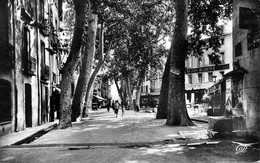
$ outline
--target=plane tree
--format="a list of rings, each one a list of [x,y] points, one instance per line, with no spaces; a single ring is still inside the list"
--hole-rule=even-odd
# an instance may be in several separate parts
[[[71,126],[71,108],[70,104],[71,98],[71,88],[72,78],[77,66],[78,62],[80,58],[80,53],[79,53],[82,43],[82,35],[84,30],[85,20],[85,9],[87,1],[85,0],[73,0],[74,7],[75,13],[75,19],[73,35],[69,54],[67,59],[61,72],[62,77],[61,84],[60,106],[60,119],[58,127],[61,128],[66,128]]]
[[[121,81],[120,84],[116,84],[121,98],[124,102],[127,97],[131,109],[133,107],[132,99],[133,93],[133,89],[137,89],[136,101],[138,106],[140,104],[139,100],[140,96],[141,85],[143,82],[146,75],[150,74],[148,70],[154,70],[162,68],[162,62],[161,57],[165,54],[165,50],[163,46],[159,44],[170,31],[172,17],[174,17],[170,14],[172,11],[170,7],[160,1],[134,1],[128,4],[128,12],[122,13],[126,15],[124,15],[124,23],[120,22],[119,23],[124,25],[124,32],[120,32],[127,37],[122,37],[114,44],[117,44],[114,49],[114,55],[113,60],[110,65],[110,72],[116,77],[116,81]],[[114,70],[120,71],[116,74]]]
[[[199,57],[203,54],[203,50],[208,50],[206,49],[212,48],[214,52],[211,57],[211,60],[217,64],[218,62],[218,55],[220,44],[220,38],[222,35],[221,28],[218,24],[220,18],[228,19],[230,15],[231,11],[231,1],[215,0],[210,0],[198,1],[194,0],[188,1],[184,1],[176,0],[174,6],[176,15],[175,20],[175,24],[172,33],[173,33],[171,49],[168,58],[168,62],[166,62],[166,68],[164,72],[165,78],[162,84],[162,91],[164,91],[168,94],[168,98],[160,101],[161,102],[168,102],[167,107],[168,108],[163,111],[167,111],[167,119],[166,124],[173,125],[192,125],[186,110],[184,77],[185,73],[185,60],[189,54],[194,56]],[[192,29],[191,34],[188,38],[187,34],[187,30],[189,24]],[[210,38],[206,41],[201,39],[204,34]],[[167,83],[168,82],[169,86],[165,86]],[[162,94],[161,97],[165,97]]]

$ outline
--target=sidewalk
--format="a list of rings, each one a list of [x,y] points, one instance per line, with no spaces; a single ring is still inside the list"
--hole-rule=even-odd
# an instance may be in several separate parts
[[[52,129],[54,127],[58,124],[58,121],[54,121],[56,122],[51,122],[44,124],[43,125],[30,128],[27,128],[24,130],[16,132],[1,136],[0,139],[0,148],[4,148],[2,147],[13,145],[13,144],[21,142],[31,137],[31,136],[46,130]]]
[[[106,109],[100,109],[97,111],[90,111],[91,117],[82,122],[78,123],[73,123],[74,127],[63,130],[57,130],[52,132],[56,135],[51,137],[59,137],[56,132],[61,133],[79,128],[86,128],[83,130],[94,130],[98,128],[87,127],[85,123],[89,121],[94,120],[98,121],[99,125],[88,125],[91,126],[99,126],[100,129],[105,128],[109,128],[113,129],[117,128],[115,124],[120,125],[117,127],[123,127],[123,125],[129,125],[133,118],[136,119],[134,124],[139,124],[140,126],[135,128],[137,129],[143,127],[148,129],[149,128],[144,126],[154,126],[153,132],[157,136],[152,136],[158,139],[147,139],[146,134],[151,134],[144,131],[140,132],[133,132],[131,136],[133,137],[128,139],[122,138],[121,137],[121,141],[116,141],[122,143],[133,143],[147,141],[149,142],[156,141],[172,140],[189,139],[197,140],[202,139],[207,139],[207,128],[204,126],[180,127],[172,127],[164,125],[166,120],[155,120],[155,113],[139,112],[130,111],[126,111],[126,115],[122,118],[120,114],[117,119],[113,116],[112,109],[108,114]],[[58,123],[58,121],[54,122],[51,122],[38,126],[31,128],[26,128],[25,130],[1,136],[0,139],[0,148],[7,146],[13,145],[14,144],[18,144],[23,141],[29,138],[38,133],[54,128]],[[102,142],[106,142],[112,143],[111,139],[101,137],[94,142],[98,143]],[[207,121],[205,117],[197,116],[193,116],[191,120],[198,120]],[[158,132],[162,132],[159,140]],[[112,125],[107,123],[110,118]],[[124,120],[124,124],[119,121]],[[135,131],[134,130],[133,125],[131,130]],[[101,116],[102,113],[103,119]],[[105,124],[101,123],[105,122]],[[144,140],[140,139],[143,138]]]
[[[28,145],[59,146],[60,145],[107,145],[127,144],[150,143],[154,143],[166,141],[172,142],[176,142],[186,140],[189,142],[192,141],[205,141],[208,139],[207,132],[207,125],[193,126],[169,126],[165,125],[166,120],[161,120],[155,119],[155,114],[151,113],[135,112],[131,110],[127,110],[124,117],[121,116],[121,112],[119,112],[119,116],[116,118],[112,110],[108,113],[106,109],[100,109],[96,111],[90,111],[90,117],[84,121],[77,123],[73,123],[73,127],[61,130],[55,129],[32,142]]]
[[[151,142],[162,141],[166,140],[171,141],[175,140],[191,139],[195,140],[204,139],[208,139],[207,134],[207,128],[204,126],[178,127],[165,126],[165,120],[159,120],[155,119],[155,113],[135,112],[131,110],[127,111],[125,116],[121,117],[120,112],[118,118],[115,118],[112,109],[109,113],[104,109],[100,109],[97,111],[90,111],[90,117],[79,123],[75,122],[72,128],[68,128],[63,130],[55,130],[48,134],[49,136],[43,136],[46,137],[52,137],[52,139],[44,142],[57,142],[62,143],[60,137],[65,134],[65,135],[69,132],[84,129],[80,132],[86,131],[97,132],[101,135],[94,140],[91,139],[92,136],[85,136],[88,141],[84,141],[87,143],[130,143]],[[0,137],[0,148],[16,144],[19,145],[19,143],[43,131],[53,129],[58,123],[58,121],[54,122],[50,122],[46,124],[39,126],[31,128],[26,128],[25,130],[13,133],[8,134]],[[116,130],[119,128],[126,127],[130,126],[131,131],[125,131],[125,129]],[[113,142],[112,136],[120,137],[120,139]],[[110,137],[106,137],[113,131],[115,130],[117,134],[116,135],[112,133]],[[64,139],[64,143],[69,142],[74,142],[71,140]],[[123,136],[119,133],[125,133],[126,132],[127,134]],[[150,136],[150,138],[146,137],[148,133]],[[152,129],[153,137],[151,134],[151,127]],[[82,142],[82,138],[76,140],[78,140]],[[30,144],[35,144],[38,140]],[[147,130],[138,130],[144,128]],[[73,143],[79,143],[78,141]],[[58,138],[55,140],[53,139]]]

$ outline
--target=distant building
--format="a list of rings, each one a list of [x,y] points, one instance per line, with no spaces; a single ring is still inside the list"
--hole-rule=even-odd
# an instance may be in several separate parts
[[[231,64],[233,59],[232,56],[232,26],[230,25],[224,25],[223,28],[223,36],[220,41],[221,41],[220,54],[220,58],[219,58],[221,63],[217,65],[213,64],[209,58],[209,55],[214,51],[210,50],[204,52],[200,59],[193,56],[189,56],[185,63],[186,69],[185,79],[186,101],[187,104],[198,104],[203,102],[202,99],[204,94],[206,94],[209,88],[213,86],[214,84],[222,79],[226,73],[232,70],[232,64]]]
[[[147,106],[155,104],[158,104],[159,102],[160,91],[162,82],[162,78],[163,72],[159,70],[158,70],[156,74],[151,77],[149,80],[147,76],[146,76],[144,81],[141,87],[141,92],[140,103],[141,107],[143,106]]]

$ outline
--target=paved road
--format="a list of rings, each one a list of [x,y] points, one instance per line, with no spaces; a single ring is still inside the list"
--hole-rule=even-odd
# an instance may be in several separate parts
[[[206,130],[207,126],[203,125],[188,127],[174,127],[164,125],[166,120],[156,120],[154,113],[138,113],[131,111],[127,111],[124,117],[119,116],[117,119],[112,112],[107,113],[105,109],[102,109],[91,113],[91,117],[80,123],[74,123],[73,127],[62,130],[53,130],[32,142],[28,144],[0,149],[0,162],[63,162],[61,163],[72,162],[101,163],[147,163],[176,162],[220,162],[255,161],[259,159],[258,151],[249,149],[245,152],[238,154],[235,152],[236,145],[229,142],[222,142],[216,145],[212,145],[206,144],[198,146],[190,143],[213,142],[207,139]]]

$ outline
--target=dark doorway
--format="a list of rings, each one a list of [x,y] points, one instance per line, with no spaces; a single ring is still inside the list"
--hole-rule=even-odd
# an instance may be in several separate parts
[[[8,81],[0,79],[0,110],[0,123],[2,122],[6,122],[11,121],[11,116],[12,100],[11,83]]]
[[[43,85],[42,84],[41,97],[41,122],[44,123],[48,122],[48,87]]]
[[[25,116],[26,127],[32,127],[32,96],[31,85],[29,84],[25,84],[25,114],[26,118]]]

